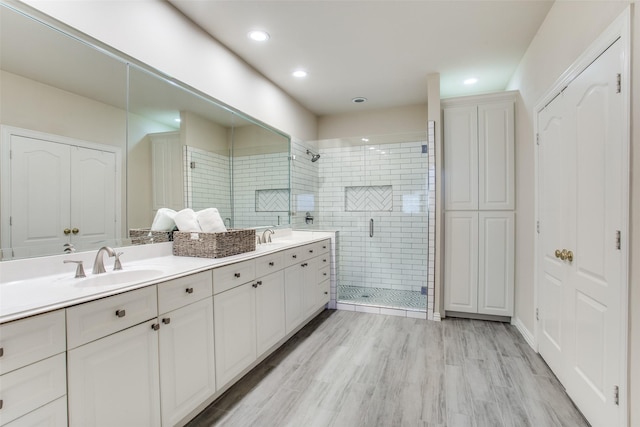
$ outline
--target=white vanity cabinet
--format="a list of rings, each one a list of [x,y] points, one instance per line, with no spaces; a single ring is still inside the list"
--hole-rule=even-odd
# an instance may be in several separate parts
[[[509,317],[513,315],[515,223],[514,166],[514,94],[507,93],[496,95],[460,98],[443,101],[444,139],[444,236],[444,309],[450,312],[492,315]]]
[[[226,384],[239,374],[265,352],[285,336],[284,285],[283,279],[284,275],[282,271],[277,271],[266,276],[258,278],[247,283],[226,290],[214,296],[214,314],[216,357],[216,372],[219,388]]]
[[[72,307],[67,310],[69,346],[67,353],[68,377],[69,426],[161,426],[159,375],[157,305],[156,285],[144,288]]]
[[[166,426],[175,425],[204,401],[216,392],[214,341],[212,272],[208,271],[158,284],[159,330],[159,354],[162,419],[162,424]]]
[[[45,420],[49,426],[65,426],[67,422],[66,399],[65,316],[64,309],[0,325],[0,425],[19,426],[34,425],[33,421]]]

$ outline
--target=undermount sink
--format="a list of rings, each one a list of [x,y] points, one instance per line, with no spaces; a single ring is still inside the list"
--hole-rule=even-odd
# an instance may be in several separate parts
[[[74,279],[74,285],[80,287],[96,287],[120,285],[131,283],[148,281],[159,277],[163,275],[162,270],[149,269],[138,269],[134,270],[109,271],[101,274],[89,275],[85,278]]]

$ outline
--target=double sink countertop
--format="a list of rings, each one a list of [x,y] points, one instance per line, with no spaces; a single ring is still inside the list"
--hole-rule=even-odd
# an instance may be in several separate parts
[[[104,257],[106,272],[98,275],[91,274],[91,268],[98,250],[78,253],[0,262],[0,323],[6,322],[78,304],[148,286],[222,266],[256,258],[267,254],[333,237],[333,232],[279,230],[273,237],[273,243],[257,245],[255,251],[218,259],[172,256],[172,242],[116,248],[121,253],[122,271],[112,271],[114,258]],[[84,263],[87,278],[74,278],[75,264],[64,264],[63,260],[80,260]]]

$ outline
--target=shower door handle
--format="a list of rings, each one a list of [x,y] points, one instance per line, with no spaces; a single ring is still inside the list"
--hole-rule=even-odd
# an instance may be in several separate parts
[[[372,217],[370,220],[370,228],[369,233],[370,237],[373,237],[374,235],[374,220]]]

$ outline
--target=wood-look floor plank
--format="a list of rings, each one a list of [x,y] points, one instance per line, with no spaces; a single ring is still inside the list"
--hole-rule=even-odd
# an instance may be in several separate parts
[[[325,311],[188,424],[189,427],[232,426],[352,427],[391,426],[446,427],[553,427],[557,426],[584,427],[589,426],[544,362],[527,344],[511,325],[474,320],[449,319],[439,322],[345,311]]]

